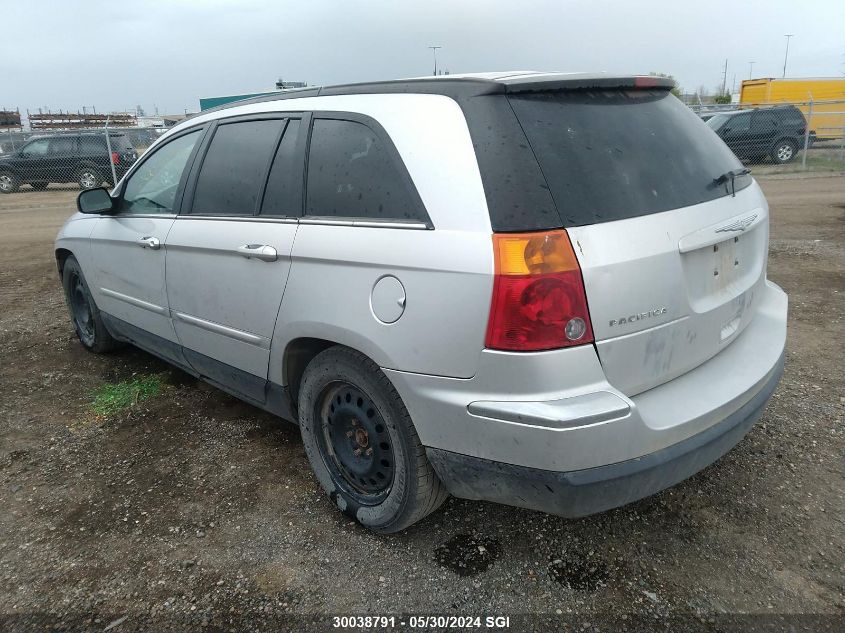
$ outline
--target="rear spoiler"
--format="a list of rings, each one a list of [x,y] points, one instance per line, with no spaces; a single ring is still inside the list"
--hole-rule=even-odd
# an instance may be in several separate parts
[[[559,79],[548,77],[540,79],[528,75],[524,79],[519,78],[505,82],[505,92],[510,93],[585,90],[612,90],[616,89],[633,90],[645,89],[652,90],[671,90],[676,86],[675,81],[669,78],[657,76],[598,77],[588,77],[568,78],[564,75]]]

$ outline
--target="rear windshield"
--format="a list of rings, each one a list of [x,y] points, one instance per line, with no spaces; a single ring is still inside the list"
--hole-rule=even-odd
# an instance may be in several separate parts
[[[683,207],[730,195],[727,186],[713,181],[731,170],[741,169],[742,165],[727,146],[687,107],[665,90],[603,90],[599,91],[565,91],[516,94],[508,97],[539,164],[564,226],[575,226],[624,219]],[[751,184],[751,177],[738,177],[735,181],[736,191]]]

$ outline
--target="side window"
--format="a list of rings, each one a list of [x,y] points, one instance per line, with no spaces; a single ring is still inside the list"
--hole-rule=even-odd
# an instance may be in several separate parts
[[[57,137],[50,140],[50,154],[66,155],[76,153],[76,137]]]
[[[300,120],[292,119],[288,123],[272,164],[261,209],[261,215],[270,216],[284,216],[288,217],[301,215],[301,188],[303,164],[301,158],[296,151],[300,128]]]
[[[751,121],[751,126],[753,130],[763,132],[772,130],[777,124],[775,115],[771,112],[762,111],[758,111],[753,114]]]
[[[726,124],[726,127],[729,127],[731,132],[741,132],[750,130],[751,116],[750,112],[733,116]]]
[[[80,154],[88,156],[105,156],[107,150],[104,136],[88,135],[79,137]]]
[[[801,112],[796,109],[791,108],[787,110],[783,115],[779,117],[782,122],[787,125],[804,125],[805,121],[803,116]]]
[[[22,149],[22,154],[29,156],[42,156],[47,154],[49,150],[49,139],[39,139],[31,142]]]
[[[198,175],[191,213],[201,215],[226,215],[239,216],[254,215],[270,161],[280,133],[285,123],[284,118],[228,123],[219,125],[210,144]]]
[[[351,121],[327,119],[314,119],[309,151],[306,202],[306,215],[367,219],[425,220],[410,190],[411,184],[376,133],[367,125]]]
[[[163,145],[150,155],[131,176],[125,186],[122,200],[121,213],[170,213],[174,211],[175,197],[189,157],[200,136],[200,130],[195,130]]]

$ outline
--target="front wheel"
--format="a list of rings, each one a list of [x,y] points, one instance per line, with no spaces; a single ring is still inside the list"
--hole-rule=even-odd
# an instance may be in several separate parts
[[[775,163],[780,164],[790,163],[795,157],[797,153],[797,146],[792,140],[784,139],[776,143],[772,152],[772,157]]]
[[[338,346],[327,349],[316,356],[307,367],[300,388],[298,402],[300,425],[304,446],[311,466],[319,482],[335,504],[346,514],[366,527],[381,533],[397,532],[420,520],[440,506],[448,495],[429,462],[409,414],[396,390],[382,371],[372,360],[353,350]]]
[[[20,181],[16,175],[7,171],[2,171],[0,174],[0,193],[7,194],[16,192],[20,186]]]
[[[87,350],[96,353],[102,353],[110,351],[121,345],[110,334],[103,323],[100,313],[91,295],[80,266],[75,257],[69,256],[64,263],[62,276],[63,286],[66,301],[75,330],[80,341]]]

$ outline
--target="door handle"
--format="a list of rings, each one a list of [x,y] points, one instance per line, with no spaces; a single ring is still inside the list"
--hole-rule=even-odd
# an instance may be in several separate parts
[[[151,236],[145,236],[147,237],[142,237],[137,240],[137,244],[143,248],[149,248],[152,250],[158,250],[162,247],[159,239],[155,237]]]
[[[237,248],[238,254],[249,259],[255,258],[267,262],[272,262],[278,260],[278,255],[276,250],[273,246],[258,244],[245,244]]]

